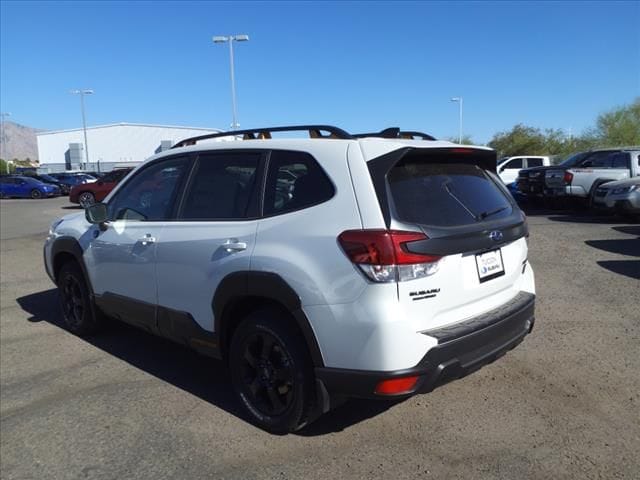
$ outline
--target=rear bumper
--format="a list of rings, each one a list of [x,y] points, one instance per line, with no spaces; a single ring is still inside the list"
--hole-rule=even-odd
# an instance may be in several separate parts
[[[324,386],[330,395],[365,398],[403,398],[419,393],[427,393],[448,382],[465,376],[487,364],[492,362],[519,344],[532,329],[534,324],[535,295],[522,291],[510,302],[481,316],[450,326],[424,332],[424,334],[438,339],[438,345],[430,349],[418,364],[410,369],[388,372],[381,372],[326,368],[316,368],[316,377]],[[392,396],[375,394],[376,387],[380,381],[408,376],[420,376],[415,386],[410,392]]]

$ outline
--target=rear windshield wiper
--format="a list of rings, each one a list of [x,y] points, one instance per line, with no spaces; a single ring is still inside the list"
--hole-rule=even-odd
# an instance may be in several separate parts
[[[478,215],[478,219],[483,220],[491,216],[507,209],[509,207],[505,206],[504,206],[491,211],[484,212]]]
[[[449,186],[449,181],[445,181],[443,184],[444,187],[448,193],[459,205],[463,207],[463,209],[477,221],[479,221],[479,217],[468,208],[452,191]]]

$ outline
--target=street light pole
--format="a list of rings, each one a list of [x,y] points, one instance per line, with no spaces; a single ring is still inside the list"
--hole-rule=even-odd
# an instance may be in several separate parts
[[[459,105],[459,144],[463,143],[462,142],[463,118],[463,98],[461,97],[455,97],[451,98],[452,103],[453,102],[457,102]]]
[[[232,97],[232,120],[231,129],[235,131],[239,126],[237,119],[236,91],[235,86],[234,57],[233,41],[249,41],[249,35],[239,34],[241,35],[213,36],[213,43],[222,43],[229,42],[230,62],[231,95]]]
[[[95,92],[91,89],[77,89],[70,92],[71,93],[80,95],[81,103],[81,108],[83,127],[84,138],[85,158],[85,169],[89,161],[89,149],[87,140],[86,121],[84,99],[84,95],[89,95]],[[100,172],[99,162],[97,166],[97,171]]]
[[[6,151],[5,146],[6,141],[5,136],[5,121],[6,117],[12,116],[10,112],[0,113],[0,157],[6,161],[8,160],[3,157],[3,151]]]

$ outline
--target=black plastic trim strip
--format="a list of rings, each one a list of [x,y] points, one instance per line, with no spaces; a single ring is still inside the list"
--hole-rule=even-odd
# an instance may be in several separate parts
[[[479,316],[468,320],[441,327],[420,332],[425,335],[438,339],[439,343],[444,343],[470,334],[476,331],[490,326],[503,320],[508,315],[517,315],[522,311],[528,309],[535,299],[535,295],[521,290],[512,300],[497,308]]]
[[[106,292],[103,294],[94,296],[96,306],[106,315],[127,323],[156,335],[161,336],[191,348],[201,353],[217,359],[221,358],[218,339],[217,335],[202,328],[194,319],[190,313],[152,304],[110,292]]]

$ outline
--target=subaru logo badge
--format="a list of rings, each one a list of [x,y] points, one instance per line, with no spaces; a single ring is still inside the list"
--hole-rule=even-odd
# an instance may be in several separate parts
[[[502,240],[503,238],[503,233],[500,231],[491,231],[489,234],[489,236],[493,241],[498,242]]]

